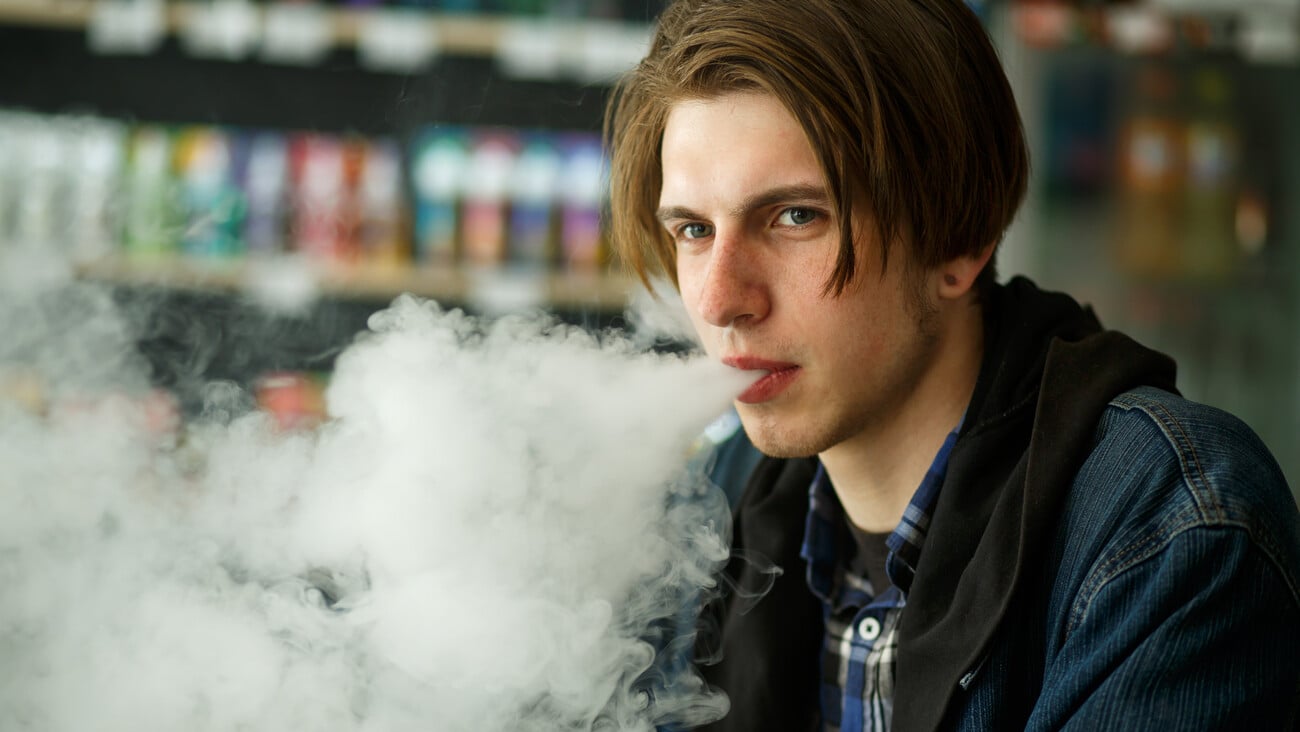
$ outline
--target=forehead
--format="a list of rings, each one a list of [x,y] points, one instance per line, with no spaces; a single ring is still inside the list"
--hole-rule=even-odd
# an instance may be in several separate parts
[[[710,125],[729,124],[736,128],[768,133],[795,132],[803,135],[796,120],[776,96],[762,91],[746,91],[729,92],[701,98],[684,98],[669,105],[665,135],[685,131],[701,123]]]
[[[661,153],[663,180],[661,202],[678,195],[698,195],[704,191],[740,194],[755,187],[792,184],[823,185],[823,177],[818,161],[804,132],[792,114],[771,94],[752,92],[736,92],[706,99],[694,99],[677,102],[670,108],[664,131]]]

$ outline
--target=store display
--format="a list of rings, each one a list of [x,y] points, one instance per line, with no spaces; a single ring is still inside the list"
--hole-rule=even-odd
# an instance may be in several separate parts
[[[244,23],[234,38],[221,4],[186,7],[175,1],[89,3],[84,28],[46,8],[0,0],[0,26],[82,42],[95,69],[129,62],[134,78],[147,77],[148,112],[96,100],[45,104],[18,96],[14,109],[0,107],[0,250],[19,242],[70,249],[72,269],[85,279],[107,281],[117,295],[164,299],[189,332],[197,312],[243,302],[259,317],[282,318],[295,336],[346,309],[360,309],[407,291],[473,307],[510,302],[510,308],[576,307],[586,310],[621,308],[624,284],[618,278],[590,277],[606,259],[601,228],[605,161],[601,141],[583,120],[566,122],[512,111],[475,115],[474,124],[446,125],[434,115],[385,127],[307,113],[298,117],[237,111],[279,102],[250,92],[251,104],[207,89],[200,76],[182,78],[212,99],[201,114],[183,111],[168,83],[154,78],[150,64],[195,64],[199,74],[247,70],[307,78],[323,63],[354,64],[367,79],[376,74],[361,58],[364,45],[390,44],[393,26],[373,23],[380,16],[411,21],[408,37],[424,32],[446,42],[448,25],[476,39],[437,52],[486,58],[487,74],[508,77],[491,59],[502,28],[534,29],[555,16],[570,22],[600,19],[602,28],[643,28],[655,11],[652,4],[593,0],[239,0],[240,21],[256,17],[258,29]],[[249,360],[247,352],[276,351],[280,343],[244,344],[231,324],[229,363],[186,365],[186,377],[230,379],[243,383],[279,427],[290,431],[322,420],[332,332],[288,355]],[[77,410],[76,402],[54,403],[30,374],[0,374],[0,404],[17,401],[36,409]],[[182,407],[168,391],[130,396],[160,432],[174,431]],[[289,95],[305,109],[325,98],[309,82]],[[568,67],[539,79],[539,85],[573,82]],[[305,295],[286,308],[281,295],[300,286]],[[158,338],[160,361],[174,344]],[[583,270],[582,278],[562,277],[568,269]],[[184,386],[158,379],[179,394]],[[75,101],[75,84],[61,92]],[[69,73],[93,77],[84,67]]]
[[[6,162],[0,181],[0,234],[9,239],[75,243],[78,261],[95,260],[119,251],[133,259],[181,256],[193,260],[224,260],[294,253],[325,264],[395,267],[515,266],[542,272],[557,269],[596,271],[605,259],[601,219],[606,158],[596,133],[430,126],[404,147],[395,139],[196,126],[126,125],[117,121],[8,113],[0,117],[0,159]]]
[[[391,271],[391,289],[373,271],[357,277],[365,294],[395,293],[416,282],[418,290],[464,296],[464,267],[521,269],[539,275],[572,270],[598,274],[606,260],[602,223],[604,156],[597,133],[572,132],[539,117],[536,129],[510,117],[452,128],[431,118],[425,131],[405,119],[390,130],[366,124],[364,137],[345,122],[296,120],[304,129],[270,128],[258,110],[249,124],[227,121],[219,103],[211,114],[150,114],[93,103],[85,106],[118,118],[76,117],[90,125],[71,135],[55,134],[73,120],[54,105],[37,114],[0,109],[0,238],[67,243],[80,263],[109,263],[99,272],[141,273],[148,282],[169,276],[186,283],[228,288],[252,276],[243,264],[291,254],[328,267],[331,278],[352,267]],[[148,0],[148,14],[128,2],[92,2],[81,19],[37,8],[8,13],[9,0],[0,0],[0,25],[32,28],[39,33],[84,33],[89,54],[130,54],[147,64],[151,54],[201,55],[207,64],[234,39],[241,42],[239,53],[217,55],[234,67],[254,65],[311,67],[332,57],[376,74],[361,58],[371,45],[390,47],[408,36],[431,35],[438,54],[494,59],[505,39],[558,26],[547,19],[561,18],[573,31],[575,60],[587,52],[587,40],[619,43],[647,25],[665,3],[652,0],[240,0],[229,7],[176,0]],[[572,83],[572,64],[538,81]],[[614,287],[591,294],[602,303]],[[509,76],[496,62],[489,74]]]

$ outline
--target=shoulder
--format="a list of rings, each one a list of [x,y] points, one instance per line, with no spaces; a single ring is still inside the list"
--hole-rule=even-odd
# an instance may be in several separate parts
[[[1295,500],[1277,462],[1253,430],[1236,417],[1220,409],[1186,399],[1170,392],[1143,386],[1120,394],[1109,402],[1096,429],[1094,448],[1089,458],[1093,468],[1168,484],[1175,497],[1191,503],[1190,508],[1209,523],[1247,523],[1260,508],[1288,509],[1295,513]]]
[[[1132,559],[1157,551],[1185,532],[1209,529],[1234,529],[1233,535],[1258,549],[1281,571],[1295,598],[1300,602],[1300,511],[1279,466],[1257,435],[1243,421],[1224,411],[1155,388],[1143,387],[1122,393],[1109,402],[1096,428],[1093,447],[1076,477],[1069,503],[1077,527],[1086,526],[1103,535],[1112,550],[1130,554]]]

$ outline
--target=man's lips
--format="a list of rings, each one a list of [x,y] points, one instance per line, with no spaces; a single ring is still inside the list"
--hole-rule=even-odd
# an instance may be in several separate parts
[[[722,359],[723,364],[739,369],[749,371],[767,371],[766,375],[762,376],[736,398],[743,403],[756,404],[768,401],[776,397],[794,382],[801,373],[801,369],[797,364],[746,356],[732,356]]]

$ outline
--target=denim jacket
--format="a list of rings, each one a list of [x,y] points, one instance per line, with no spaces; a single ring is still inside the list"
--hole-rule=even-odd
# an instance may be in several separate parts
[[[1040,566],[979,664],[960,683],[944,726],[962,730],[1288,730],[1300,723],[1300,546],[1295,504],[1272,458],[1245,425],[1222,412],[1146,386],[1121,394],[1109,403],[1095,432],[1095,445],[1072,484],[1052,540],[1043,549]]]
[[[1091,314],[1064,296],[1044,293],[1021,278],[993,292],[985,304],[986,348],[979,379],[952,457],[900,628],[893,724],[895,730],[1112,729],[1295,729],[1300,710],[1300,513],[1276,463],[1251,431],[1229,414],[1179,398],[1173,387],[1173,362],[1099,326]],[[720,661],[704,668],[705,678],[732,696],[732,712],[708,730],[818,730],[817,663],[822,634],[820,608],[804,582],[799,552],[812,461],[762,459],[753,470],[735,508],[733,560],[726,583],[738,591],[705,609],[696,655]],[[756,602],[752,590],[766,584],[772,588]],[[772,564],[785,571],[771,583]]]

